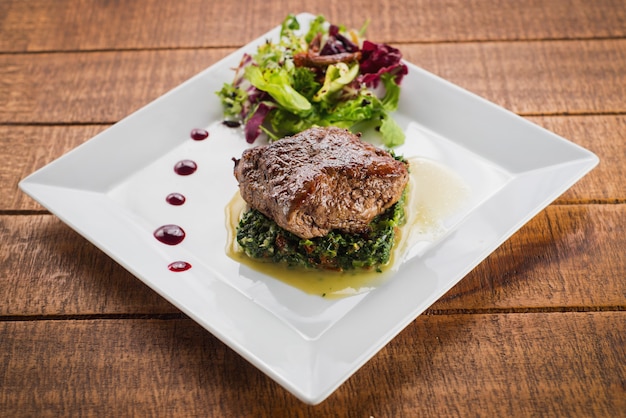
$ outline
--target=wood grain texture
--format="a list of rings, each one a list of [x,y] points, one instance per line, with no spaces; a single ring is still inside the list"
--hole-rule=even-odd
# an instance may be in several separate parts
[[[608,203],[626,203],[626,167],[624,163],[626,159],[626,115],[617,116],[581,116],[559,117],[528,117],[529,120],[595,153],[600,159],[599,165],[555,201],[558,203],[581,203],[594,201]]]
[[[358,0],[347,3],[324,0],[313,3],[300,0],[283,0],[270,4],[248,0],[236,2],[208,2],[200,0],[188,0],[164,3],[157,0],[136,1],[120,3],[115,1],[64,0],[52,2],[41,0],[25,2],[18,0],[5,0],[0,5],[0,28],[4,36],[0,38],[0,51],[53,51],[217,47],[243,45],[281,23],[287,13],[307,12],[325,15],[329,20],[359,29],[369,18],[368,37],[379,42],[457,42],[496,40],[571,39],[619,37],[626,35],[626,12],[622,0],[601,0],[590,2],[582,0],[555,1],[525,0],[513,2],[505,0],[454,0],[443,2],[436,0],[420,0],[397,2],[377,2]]]
[[[220,59],[232,50],[211,50],[99,52],[83,54],[0,55],[0,79],[3,87],[0,91],[0,122],[41,123],[64,123],[115,122],[150,102]]]
[[[431,310],[478,311],[500,310],[519,311],[526,309],[569,310],[585,307],[589,310],[626,309],[626,256],[623,250],[626,246],[626,205],[566,205],[549,207],[533,219],[435,304]],[[0,231],[7,241],[0,251],[0,274],[4,291],[0,293],[0,315],[81,315],[104,314],[173,313],[178,311],[52,215],[0,216]]]
[[[149,314],[178,313],[179,311],[98,249],[52,215],[26,216],[0,216],[0,234],[5,242],[0,248],[0,316],[75,315],[114,314]]]
[[[626,112],[626,39],[580,42],[555,41],[551,42],[483,43],[432,45],[403,45],[402,50],[407,60],[514,112],[530,115],[606,113]],[[129,51],[95,52],[83,54],[66,53],[22,54],[0,55],[0,123],[111,123],[117,121],[163,94],[228,54],[232,49]]]
[[[413,417],[502,416],[619,417],[626,411],[626,160],[626,8],[623,0],[446,0],[376,1],[362,0],[305,2],[301,0],[220,2],[199,0],[122,2],[114,0],[4,0],[0,2],[0,159],[0,341],[0,417],[96,416]],[[523,227],[389,343],[320,406],[304,405],[80,236],[17,189],[18,181],[280,23],[288,12],[324,13],[331,21],[359,28],[369,17],[368,37],[400,47],[406,59],[597,153],[601,164]]]
[[[203,416],[308,417],[329,416],[352,417],[475,416],[619,416],[626,408],[626,338],[614,324],[626,322],[626,312],[594,313],[423,316],[412,323],[325,402],[317,406],[305,406],[190,320],[117,320],[0,322],[0,352],[7,354],[0,358],[0,416],[67,416],[79,411],[81,416]]]
[[[525,115],[609,113],[626,112],[626,106],[626,39],[619,40],[534,42],[413,45],[401,46],[407,60],[443,78],[516,113]]]
[[[0,157],[4,163],[3,167],[0,171],[0,193],[3,197],[0,207],[0,211],[31,210],[43,210],[43,208],[19,189],[18,185],[20,181],[30,174],[48,164],[104,130],[108,126],[102,125],[68,126],[30,126],[11,125],[7,126],[0,126],[0,140],[2,144],[0,148]]]
[[[554,206],[545,209],[493,253],[431,308],[435,310],[442,309],[452,309],[461,311],[511,309],[518,311],[529,309],[626,309],[626,252],[626,240],[625,205],[590,205]]]

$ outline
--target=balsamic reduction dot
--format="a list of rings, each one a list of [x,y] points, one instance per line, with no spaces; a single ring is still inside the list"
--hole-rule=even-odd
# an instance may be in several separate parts
[[[177,174],[185,176],[192,174],[197,170],[197,165],[194,161],[190,160],[182,160],[178,162],[174,165],[174,170]]]
[[[161,242],[168,245],[176,245],[182,242],[186,235],[184,230],[178,225],[168,224],[160,227],[154,231],[154,237]]]
[[[179,206],[184,204],[186,200],[186,197],[180,193],[171,193],[166,197],[166,201],[170,204],[175,206]]]
[[[192,266],[190,263],[183,261],[176,261],[169,264],[168,267],[169,270],[175,272],[181,272],[189,270]]]
[[[193,129],[190,134],[191,138],[194,140],[199,141],[208,138],[209,134],[210,133],[206,130],[202,129]]]

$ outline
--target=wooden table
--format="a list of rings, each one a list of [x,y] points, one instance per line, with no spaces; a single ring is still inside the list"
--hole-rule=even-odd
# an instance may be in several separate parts
[[[626,6],[623,0],[572,1],[507,0],[331,1],[214,2],[195,0],[173,1],[1,0],[0,5],[0,190],[0,416],[293,416],[382,417],[419,416],[626,416]],[[515,234],[447,294],[411,324],[322,404],[307,407],[17,189],[18,181],[281,22],[287,12],[323,13],[329,20],[357,28],[370,17],[369,38],[400,47],[406,59],[593,151],[600,157],[600,165]]]

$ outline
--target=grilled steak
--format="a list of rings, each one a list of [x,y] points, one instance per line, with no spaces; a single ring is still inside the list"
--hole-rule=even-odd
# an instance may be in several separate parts
[[[389,153],[363,141],[359,137],[344,129],[334,128],[313,128],[275,142],[246,150],[240,159],[235,161],[234,175],[238,179],[241,196],[249,205],[272,219],[281,227],[303,238],[323,236],[335,229],[351,233],[365,233],[371,221],[399,200],[408,181],[408,172],[406,164],[393,158]]]

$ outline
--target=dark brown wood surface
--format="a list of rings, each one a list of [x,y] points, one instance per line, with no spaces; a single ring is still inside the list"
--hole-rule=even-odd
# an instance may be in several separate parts
[[[431,0],[318,2],[313,5],[293,0],[254,2],[161,1],[5,0],[0,3],[0,399],[0,416],[249,416],[253,417],[574,416],[626,417],[626,47],[626,10],[623,0],[581,1]],[[401,48],[406,59],[593,151],[601,158],[599,166],[523,227],[385,347],[321,405],[306,406],[17,189],[19,181],[282,21],[287,12],[319,12],[334,21],[358,28],[369,18],[368,35]]]

